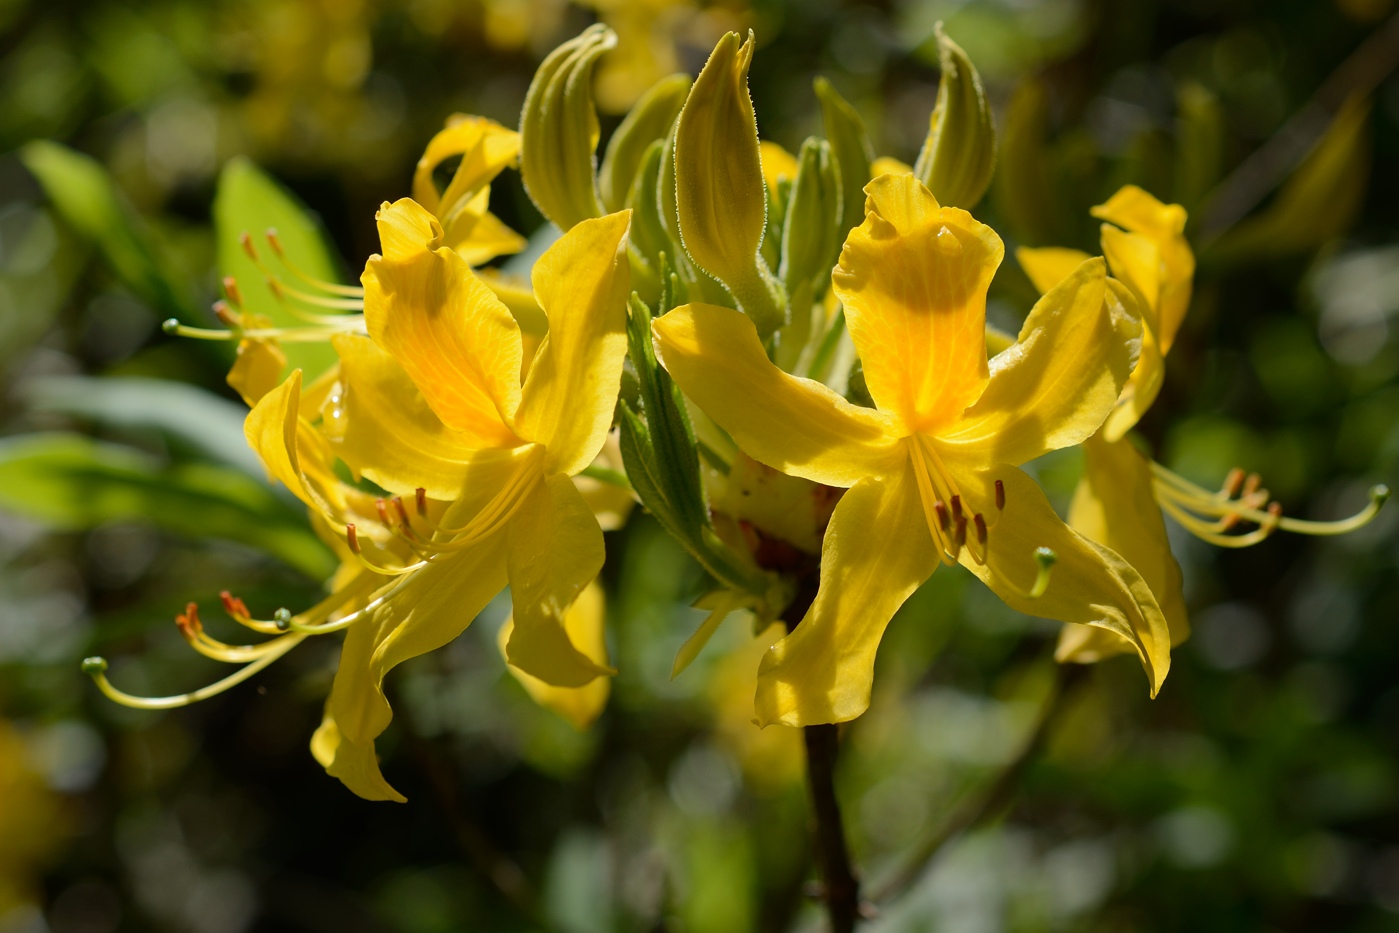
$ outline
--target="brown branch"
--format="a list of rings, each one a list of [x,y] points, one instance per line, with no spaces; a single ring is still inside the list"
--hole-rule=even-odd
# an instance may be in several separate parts
[[[816,856],[822,879],[822,895],[826,905],[832,933],[852,933],[860,913],[859,884],[852,869],[839,806],[834,787],[834,771],[839,749],[838,729],[833,723],[803,727],[807,758],[807,772],[815,820]]]
[[[1370,94],[1399,63],[1399,13],[1374,32],[1334,71],[1306,104],[1206,197],[1207,207],[1200,226],[1200,240],[1206,243],[1213,241],[1240,221],[1294,170],[1325,132],[1335,112],[1352,96]]]
[[[1018,753],[990,785],[980,792],[963,798],[941,825],[937,826],[891,875],[874,888],[871,901],[876,904],[885,904],[903,894],[918,881],[944,846],[1003,810],[1010,804],[1029,765],[1043,745],[1050,724],[1072,686],[1084,677],[1086,668],[1080,664],[1056,665],[1055,680],[1042,706],[1035,724]]]

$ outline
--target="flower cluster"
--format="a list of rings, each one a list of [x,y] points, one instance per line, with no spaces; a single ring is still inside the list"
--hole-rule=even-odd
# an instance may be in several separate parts
[[[943,76],[925,144],[913,166],[875,155],[860,116],[826,81],[816,83],[825,131],[792,154],[760,137],[746,81],[754,40],[725,34],[699,75],[666,77],[642,94],[599,158],[593,72],[617,43],[607,26],[594,26],[552,53],[534,76],[516,132],[479,117],[457,116],[426,147],[408,197],[379,209],[380,246],[354,287],[306,273],[272,232],[243,246],[297,327],[278,327],[246,307],[235,279],[215,309],[224,329],[171,328],[180,334],[239,342],[229,381],[249,403],[246,436],[272,476],[306,503],[313,525],[341,558],[326,598],[312,609],[260,619],[229,594],[224,611],[268,640],[231,646],[207,635],[192,604],[177,621],[195,651],[242,667],[223,681],[182,697],[136,698],[110,684],[101,658],[86,665],[109,697],[148,709],[183,705],[243,681],[309,637],[345,632],[340,665],[312,751],[329,772],[367,799],[403,799],[382,777],[373,745],[393,716],[382,685],[390,668],[454,640],[508,584],[514,616],[500,637],[507,662],[534,697],[585,727],[606,703],[608,667],[598,575],[604,561],[603,527],[616,527],[636,499],[700,562],[715,584],[695,605],[711,611],[674,662],[677,676],[736,609],[787,629],[759,662],[755,720],[797,726],[848,721],[868,708],[878,643],[896,610],[942,564],[961,564],[1014,609],[1064,623],[1057,657],[1082,663],[1128,651],[1139,657],[1154,696],[1189,626],[1161,512],[1217,546],[1247,546],[1278,530],[1339,534],[1371,519],[1388,493],[1378,488],[1364,513],[1329,525],[1285,518],[1255,476],[1230,475],[1219,494],[1200,489],[1143,456],[1128,435],[1161,388],[1165,360],[1189,306],[1194,266],[1182,209],[1127,186],[1102,205],[1102,257],[1056,248],[1018,250],[1017,259],[1042,293],[1014,337],[986,325],[987,292],[1006,251],[999,235],[972,215],[994,172],[995,128],[977,73],[963,51],[939,32]],[[488,210],[491,181],[512,166],[557,235],[522,282],[483,266],[528,244]],[[1022,466],[1051,451],[1082,445],[1086,469],[1066,523]],[[328,342],[336,361],[323,371],[287,370],[283,343]]]

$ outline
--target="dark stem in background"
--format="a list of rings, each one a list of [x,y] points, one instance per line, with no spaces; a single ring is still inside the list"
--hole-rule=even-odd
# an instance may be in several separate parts
[[[1241,220],[1295,169],[1325,132],[1335,113],[1350,96],[1370,94],[1399,63],[1399,14],[1396,14],[1369,36],[1328,78],[1309,101],[1270,138],[1239,165],[1206,199],[1207,207],[1200,226],[1200,238],[1207,245]]]
[[[807,755],[807,773],[816,825],[815,832],[816,855],[822,878],[822,892],[827,908],[832,933],[852,933],[859,915],[859,884],[852,870],[839,807],[834,786],[834,771],[839,749],[838,728],[832,724],[806,726],[803,730]]]
[[[822,882],[822,897],[826,904],[832,933],[852,933],[860,914],[859,884],[851,865],[839,804],[835,791],[834,775],[839,749],[838,727],[833,724],[803,726],[807,763],[807,775],[814,819],[815,855]],[[819,567],[800,575],[798,592],[781,617],[790,632],[797,627],[815,598],[819,581]]]
[[[1087,667],[1076,664],[1055,664],[1055,680],[1042,704],[1037,720],[1014,759],[982,790],[967,795],[904,861],[902,865],[874,888],[871,899],[876,905],[884,905],[909,890],[924,874],[936,856],[947,844],[1003,811],[1010,805],[1025,772],[1042,747],[1051,723],[1075,684],[1085,678]]]

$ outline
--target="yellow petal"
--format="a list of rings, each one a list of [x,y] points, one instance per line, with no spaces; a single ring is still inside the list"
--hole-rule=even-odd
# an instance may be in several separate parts
[[[509,663],[544,682],[561,687],[581,687],[598,676],[615,673],[577,648],[565,629],[564,616],[583,588],[593,581],[603,565],[604,551],[602,533],[588,506],[566,475],[556,474],[537,484],[518,509],[507,528],[506,545],[515,624],[506,649]]]
[[[397,361],[365,336],[339,335],[331,340],[341,361],[342,384],[339,403],[326,409],[324,418],[338,454],[352,469],[392,492],[410,497],[420,486],[434,499],[454,499],[461,489],[469,464],[482,454],[467,447],[463,436],[442,423]]]
[[[1106,441],[1118,441],[1139,421],[1157,397],[1164,381],[1165,363],[1154,332],[1149,326],[1144,326],[1142,330],[1140,357],[1112,412],[1104,423],[1100,433]],[[1109,286],[1118,290],[1125,290],[1125,286],[1110,279]],[[1125,304],[1127,297],[1119,292],[1119,296]]]
[[[519,152],[520,142],[518,133],[484,117],[456,114],[448,120],[447,126],[433,137],[416,166],[412,186],[413,198],[426,209],[437,215],[447,227],[448,215],[472,198],[503,169],[515,161]],[[439,196],[432,175],[439,165],[458,155],[461,160],[444,192]]]
[[[591,463],[602,447],[614,416],[626,346],[626,303],[630,288],[630,268],[625,247],[631,212],[627,210],[574,224],[535,264],[532,276],[535,294],[549,319],[549,329],[529,368],[514,426],[519,435],[547,447],[546,473],[576,473]]]
[[[457,223],[445,232],[444,244],[459,254],[467,264],[473,267],[488,262],[497,257],[519,253],[528,245],[528,241],[506,225],[492,213],[486,212],[469,224]]]
[[[579,473],[573,477],[574,484],[589,506],[603,531],[617,530],[624,526],[628,517],[638,502],[632,490],[616,484],[599,480]],[[611,431],[608,436],[603,448],[593,462],[592,466],[621,473],[624,468],[617,431]]]
[[[1101,234],[1103,253],[1114,276],[1132,290],[1142,307],[1144,321],[1155,330],[1157,324],[1157,313],[1162,283],[1162,274],[1160,252],[1155,242],[1142,235],[1125,232],[1108,224],[1103,224]]]
[[[1115,293],[1107,288],[1104,260],[1098,257],[1084,262],[1075,272],[1044,295],[1029,314],[1015,345],[991,360],[991,375],[984,394],[951,429],[938,435],[938,441],[951,450],[947,456],[983,466],[1004,463],[1019,465],[1052,450],[1078,444],[1094,434],[1113,410],[1136,362],[1141,336],[1140,322]]]
[[[834,486],[850,486],[862,477],[895,468],[903,454],[889,417],[851,404],[821,383],[789,375],[770,362],[760,342],[753,322],[740,312],[718,306],[695,304],[678,307],[652,323],[659,358],[684,392],[752,457],[782,472]]]
[[[1070,507],[1069,524],[1074,530],[1116,552],[1137,570],[1156,598],[1167,623],[1173,648],[1187,640],[1190,631],[1182,589],[1182,573],[1171,551],[1160,507],[1154,498],[1150,463],[1128,442],[1109,443],[1097,435],[1084,444],[1084,474]],[[1067,625],[1061,632],[1055,657],[1061,661],[1088,663],[1133,650],[1132,643],[1107,629]]]
[[[873,160],[871,164],[871,179],[880,177],[882,175],[900,175],[912,173],[912,166],[895,158],[887,156],[882,156]]]
[[[275,342],[264,340],[244,339],[238,343],[236,359],[227,376],[227,384],[236,390],[250,408],[254,407],[262,398],[282,381],[282,375],[288,359]]]
[[[1033,248],[1021,247],[1015,251],[1016,259],[1035,287],[1042,295],[1061,282],[1081,266],[1083,262],[1091,258],[1089,254],[1079,250],[1056,247]]]
[[[1156,309],[1159,322],[1158,339],[1163,355],[1169,352],[1190,303],[1195,267],[1195,258],[1184,233],[1187,216],[1183,206],[1164,204],[1139,187],[1128,185],[1119,190],[1105,204],[1092,208],[1093,215],[1125,229],[1152,239],[1159,249],[1162,268],[1159,302]]]
[[[333,525],[341,522],[345,507],[341,485],[331,470],[334,458],[321,436],[299,415],[302,372],[298,368],[281,385],[264,395],[244,420],[245,437],[266,466],[270,478],[281,482],[305,504],[323,514]]]
[[[400,362],[440,420],[466,435],[473,447],[515,446],[520,442],[509,426],[519,404],[522,353],[519,328],[510,312],[454,251],[441,246],[442,230],[436,219],[414,201],[404,199],[380,209],[377,220],[384,254],[369,258],[362,279],[365,289],[365,320],[370,336]]]
[[[522,671],[513,665],[507,664],[507,670],[537,703],[557,713],[581,732],[589,728],[604,708],[610,692],[610,678],[599,677],[580,687],[560,687],[551,685]],[[606,665],[608,659],[605,642],[605,602],[602,588],[595,581],[587,586],[564,614],[564,627],[573,645],[599,665]],[[503,658],[514,626],[512,617],[499,630],[497,643]]]
[[[820,590],[810,610],[794,631],[771,648],[760,665],[755,708],[759,724],[783,723],[794,726],[845,721],[857,717],[868,707],[876,652],[886,626],[899,607],[935,570],[937,559],[909,465],[882,478],[869,477],[852,486],[838,503],[823,541]]]
[[[1138,572],[1117,553],[1083,537],[1059,519],[1037,484],[1020,470],[1006,465],[985,471],[952,468],[965,501],[973,511],[983,513],[990,524],[986,564],[977,564],[966,549],[962,553],[961,564],[985,582],[1008,606],[1023,613],[1070,623],[1105,628],[1127,640],[1140,658],[1149,679],[1151,696],[1156,695],[1170,667],[1170,634],[1167,621],[1149,586]],[[1057,558],[1046,590],[1039,598],[1028,598],[1040,570],[1034,552],[1043,546],[1053,550]],[[1004,509],[998,513],[995,507],[994,481],[1003,481]]]
[[[849,234],[833,277],[833,287],[845,308],[847,326],[860,356],[870,394],[881,409],[899,416],[906,430],[931,431],[954,422],[982,393],[988,377],[985,337],[985,293],[1004,253],[1001,238],[961,209],[940,207],[927,189],[911,175],[878,177],[867,186],[867,212],[863,223]]]
[[[797,159],[781,145],[771,141],[764,140],[759,142],[759,154],[763,179],[769,192],[776,192],[779,181],[784,178],[791,182],[796,178],[798,167]]]
[[[441,555],[425,567],[389,585],[389,591],[380,607],[348,629],[327,712],[338,735],[328,772],[361,797],[373,800],[404,800],[381,776],[373,742],[387,728],[393,714],[383,690],[383,678],[394,666],[441,647],[459,636],[506,583],[504,550],[499,532],[472,548]],[[330,735],[322,737],[323,749],[331,746]]]

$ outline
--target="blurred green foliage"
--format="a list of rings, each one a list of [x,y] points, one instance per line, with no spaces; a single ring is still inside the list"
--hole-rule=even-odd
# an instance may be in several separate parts
[[[210,607],[230,588],[261,613],[313,599],[331,557],[244,448],[222,347],[164,337],[162,317],[205,323],[222,275],[236,270],[246,294],[262,287],[236,237],[274,225],[299,265],[321,278],[349,281],[374,246],[373,209],[405,193],[419,149],[454,110],[514,123],[538,60],[598,15],[613,19],[624,45],[600,64],[599,97],[613,113],[655,76],[697,69],[721,28],[751,24],[761,44],[750,76],[764,135],[794,150],[823,120],[811,78],[824,73],[872,131],[875,153],[910,161],[925,137],[936,92],[939,20],[982,72],[1001,136],[998,172],[977,213],[1015,245],[1096,247],[1089,207],[1129,180],[1187,207],[1202,262],[1194,303],[1143,431],[1163,463],[1208,486],[1236,465],[1258,470],[1290,514],[1330,518],[1355,510],[1372,482],[1399,482],[1399,181],[1399,82],[1381,48],[1370,86],[1329,101],[1253,203],[1221,225],[1220,206],[1266,148],[1368,38],[1394,26],[1389,0],[1151,0],[966,0],[687,2],[197,0],[0,2],[0,277],[0,717],[0,875],[0,932],[355,930],[764,931],[816,926],[797,736],[748,723],[759,643],[737,619],[673,682],[671,660],[698,623],[702,570],[649,516],[608,537],[609,643],[620,671],[608,711],[586,735],[532,703],[502,665],[493,637],[508,608],[500,601],[450,649],[407,665],[389,684],[404,715],[383,742],[387,776],[411,798],[406,806],[366,804],[326,777],[305,752],[330,675],[334,647],[309,645],[240,689],[178,713],[134,713],[103,702],[77,668],[100,645],[131,689],[173,693],[214,679],[217,665],[191,656],[170,621],[190,598]],[[1182,534],[1178,546],[1194,628],[1159,699],[1149,702],[1132,660],[1102,664],[1073,689],[1011,803],[943,851],[905,896],[884,905],[872,931],[1383,930],[1399,927],[1399,637],[1399,520],[1392,509],[1362,532],[1330,540],[1276,536],[1250,550],[1217,552]],[[1012,613],[961,572],[941,572],[907,605],[886,636],[872,709],[846,730],[839,786],[857,860],[875,882],[1017,755],[1046,691],[1053,626]],[[991,320],[1014,331],[1034,292],[1010,263],[993,285]],[[511,172],[498,183],[491,209],[524,233],[542,224]],[[1080,470],[1073,451],[1038,463],[1039,478],[1062,509]],[[231,639],[234,626],[208,612],[211,632]]]

